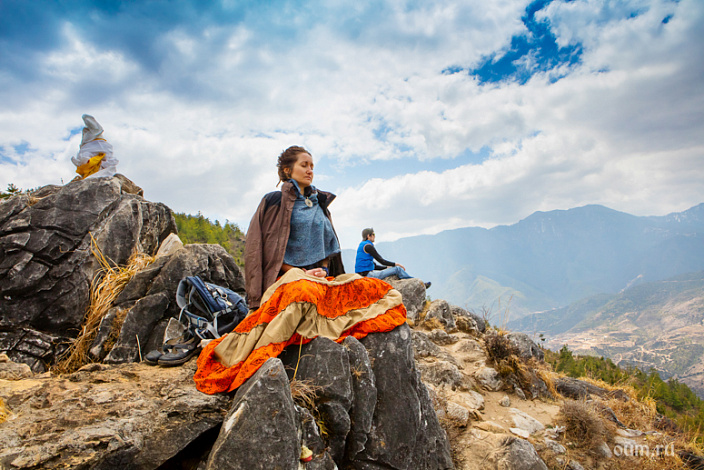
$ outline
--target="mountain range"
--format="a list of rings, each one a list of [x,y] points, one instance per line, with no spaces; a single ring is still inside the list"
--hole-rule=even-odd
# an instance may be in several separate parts
[[[607,356],[620,366],[634,366],[646,371],[654,367],[665,378],[673,377],[685,383],[700,395],[704,397],[704,270],[631,287],[616,294],[601,294],[583,299],[565,307],[529,315],[507,324],[508,329],[521,331],[544,338],[546,347],[555,350],[566,344],[574,353]]]
[[[492,323],[508,322],[536,312],[552,310],[598,294],[614,294],[639,284],[661,280],[682,274],[704,270],[704,202],[685,211],[661,216],[636,216],[598,205],[589,205],[572,209],[536,212],[515,224],[488,229],[471,227],[400,239],[396,241],[375,245],[384,258],[404,264],[411,275],[434,283],[428,294],[490,317]],[[354,268],[355,250],[343,250],[343,258],[348,272]]]

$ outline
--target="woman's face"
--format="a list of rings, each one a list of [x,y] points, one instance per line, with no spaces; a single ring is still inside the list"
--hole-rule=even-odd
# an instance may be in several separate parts
[[[314,172],[313,170],[314,166],[312,156],[306,152],[302,152],[297,155],[297,161],[295,162],[289,175],[291,179],[294,179],[298,184],[301,190],[302,191],[312,184]]]

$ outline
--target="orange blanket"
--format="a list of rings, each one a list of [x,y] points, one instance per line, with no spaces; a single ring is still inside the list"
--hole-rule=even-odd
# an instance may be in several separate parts
[[[300,269],[291,269],[265,292],[259,309],[251,313],[230,333],[209,343],[200,354],[194,379],[198,390],[210,394],[233,391],[251,377],[265,361],[280,354],[285,347],[294,344],[305,344],[319,336],[326,337],[339,343],[351,335],[360,340],[369,333],[389,331],[406,322],[406,310],[402,302],[401,295],[386,282],[353,274],[344,274],[335,278],[324,279],[306,275]]]

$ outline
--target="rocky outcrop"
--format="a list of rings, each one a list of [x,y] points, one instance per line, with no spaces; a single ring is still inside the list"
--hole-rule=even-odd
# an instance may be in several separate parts
[[[244,296],[244,278],[232,257],[219,245],[191,244],[178,249],[170,255],[159,258],[156,262],[132,278],[115,302],[104,319],[91,349],[91,354],[95,360],[103,360],[108,363],[121,363],[138,361],[140,356],[160,346],[169,318],[177,318],[180,313],[175,301],[175,294],[179,281],[186,276],[200,276],[203,280],[228,287]],[[111,325],[113,318],[122,310],[125,314],[125,318],[116,341],[110,345]]]
[[[142,198],[142,190],[121,174],[111,178],[96,178],[74,181],[64,186],[47,186],[27,195],[14,196],[0,204],[0,296],[0,351],[15,361],[29,364],[34,371],[42,372],[53,363],[68,342],[78,334],[90,302],[90,286],[102,267],[97,257],[103,257],[113,266],[124,266],[134,252],[156,254],[162,242],[177,230],[171,210],[163,204],[150,202]],[[244,279],[233,258],[218,245],[188,245],[158,259],[133,277],[124,288],[103,320],[90,351],[91,359],[114,363],[132,362],[160,345],[168,319],[179,316],[174,296],[179,280],[188,275],[196,275],[244,294]]]
[[[534,358],[541,362],[544,358],[544,352],[527,334],[519,332],[512,332],[507,335],[509,339],[517,349],[522,358],[527,359]]]
[[[0,336],[0,352],[5,352],[14,360],[27,363],[36,371],[42,371],[52,361],[66,341],[77,334],[89,303],[91,282],[101,266],[91,251],[96,250],[116,265],[124,265],[135,250],[154,255],[162,240],[177,230],[171,210],[163,204],[146,201],[138,194],[141,190],[123,176],[111,178],[98,178],[71,182],[64,186],[47,186],[29,195],[14,196],[0,203]]]
[[[302,348],[291,347],[279,357],[269,361],[232,396],[198,393],[192,380],[196,358],[182,367],[164,368],[137,363],[144,354],[161,345],[168,322],[179,316],[174,296],[180,280],[189,275],[244,293],[243,277],[233,258],[220,246],[163,243],[177,230],[169,207],[144,200],[139,188],[122,176],[75,181],[63,187],[46,187],[30,195],[15,196],[0,205],[0,288],[3,296],[0,332],[0,354],[0,467],[24,469],[47,468],[193,468],[300,469],[303,448],[314,452],[307,469],[337,469],[440,470],[453,468],[449,443],[415,363],[410,327],[403,325],[390,332],[369,335],[359,341],[350,336],[340,344],[320,337]],[[113,266],[124,265],[135,251],[152,254],[160,255],[133,275],[110,304],[87,351],[91,363],[70,374],[54,376],[44,371],[79,330],[89,305],[90,286],[101,268],[96,256],[107,258]],[[425,303],[425,285],[417,279],[404,282],[410,305],[420,313]],[[314,392],[308,401],[297,402],[296,383],[308,383]]]
[[[296,378],[303,381],[310,381],[321,389],[316,399],[318,411],[328,433],[328,451],[340,468],[371,469],[381,468],[398,469],[429,469],[452,468],[449,444],[433,410],[427,389],[419,379],[413,356],[410,330],[406,324],[388,333],[370,335],[359,341],[349,337],[340,345],[326,339],[317,339],[302,348],[299,362],[297,349],[292,348],[281,357],[290,375],[298,367]],[[403,427],[404,433],[396,432]]]
[[[0,466],[19,469],[50,468],[113,468],[118,464],[127,468],[154,469],[183,459],[200,459],[207,469],[299,469],[299,459],[304,446],[313,451],[313,459],[305,468],[332,470],[336,468],[410,470],[454,469],[446,433],[440,426],[429,395],[416,370],[409,326],[403,325],[390,332],[370,335],[360,341],[348,336],[341,345],[321,337],[300,348],[292,346],[279,358],[271,359],[237,391],[232,401],[227,395],[208,396],[197,391],[192,380],[196,359],[181,367],[163,368],[131,363],[119,365],[91,364],[68,376],[52,377],[47,373],[19,381],[0,381],[0,396],[13,415],[0,426]],[[295,370],[297,381],[316,391],[308,409],[294,402],[290,379]]]
[[[628,395],[620,389],[610,390],[600,387],[589,382],[569,377],[559,377],[554,382],[555,388],[563,396],[576,400],[585,400],[591,398],[593,395],[602,398],[616,398],[625,401],[630,399]]]
[[[525,334],[501,333],[512,345],[503,355],[487,354],[496,331],[472,313],[441,300],[428,302],[422,280],[388,280],[402,294],[410,322],[386,333],[371,334],[360,340],[350,337],[339,343],[320,337],[303,346],[290,346],[278,357],[269,360],[233,394],[208,395],[198,392],[192,379],[196,358],[180,367],[165,368],[136,363],[142,354],[160,345],[169,319],[178,326],[174,294],[180,279],[191,274],[242,293],[244,278],[232,259],[220,246],[170,244],[175,229],[169,208],[143,200],[140,190],[124,177],[73,182],[65,187],[45,187],[29,196],[16,196],[0,204],[0,287],[2,294],[0,325],[0,468],[186,469],[437,470],[583,468],[565,426],[557,426],[561,400],[588,400],[601,418],[615,423],[620,434],[579,457],[586,469],[598,459],[615,459],[608,446],[644,443],[649,434],[626,427],[612,398],[630,399],[625,393],[601,388],[589,382],[551,375],[543,360],[543,350]],[[94,238],[96,247],[122,264],[134,249],[161,254],[132,277],[112,303],[88,352],[93,363],[67,375],[40,373],[80,325],[85,311],[85,293],[99,266],[90,250]],[[123,238],[125,247],[113,247],[110,241]],[[695,466],[699,456],[685,455]],[[27,312],[20,307],[23,301],[31,302]]]
[[[178,368],[155,368],[140,364],[109,365],[91,364],[72,374],[54,378],[47,373],[18,381],[0,380],[0,397],[11,414],[0,426],[0,468],[27,469],[92,468],[101,469],[120,468],[155,469],[177,456],[201,436],[216,433],[222,422],[229,400],[225,395],[209,396],[196,391],[192,379],[195,366],[195,361]],[[197,449],[190,448],[187,453],[198,453]]]

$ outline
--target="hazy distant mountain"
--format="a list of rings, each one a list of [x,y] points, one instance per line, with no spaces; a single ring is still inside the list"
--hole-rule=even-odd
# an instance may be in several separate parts
[[[512,319],[529,313],[563,307],[583,298],[603,293],[616,293],[629,286],[663,279],[683,273],[704,270],[704,203],[685,211],[658,217],[638,217],[597,205],[591,205],[563,211],[537,212],[513,225],[485,229],[473,227],[442,232],[435,235],[410,237],[393,242],[376,244],[380,253],[388,259],[403,263],[413,275],[433,282],[429,295],[474,310],[490,310],[499,317],[508,309]],[[354,250],[344,250],[343,255],[348,271],[354,267]]]
[[[546,339],[545,345],[551,349],[557,349],[566,343],[572,351],[582,354],[593,354],[609,357],[620,365],[635,365],[646,371],[653,367],[659,370],[666,377],[676,376],[704,397],[704,270],[632,287],[616,294],[602,294],[581,300],[569,306],[524,317],[507,325],[509,329],[536,335],[542,334]]]

